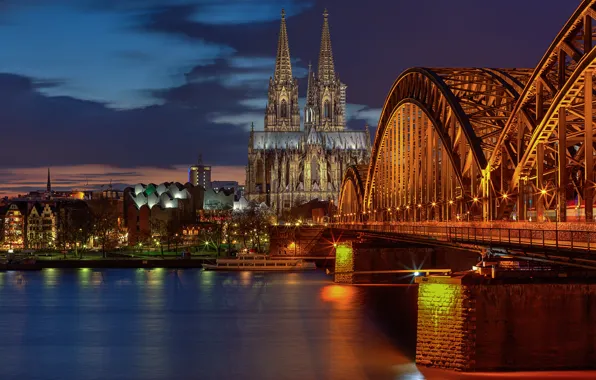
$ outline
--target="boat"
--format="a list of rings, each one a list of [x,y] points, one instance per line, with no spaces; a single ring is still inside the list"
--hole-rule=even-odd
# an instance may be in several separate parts
[[[0,263],[0,271],[38,271],[43,269],[43,267],[36,259],[30,258],[19,260],[8,260]]]
[[[271,258],[266,255],[252,254],[248,255],[241,255],[236,258],[228,259],[217,259],[215,264],[203,263],[203,270],[234,271],[295,271],[312,270],[316,269],[315,263],[309,262],[299,259],[284,259]]]

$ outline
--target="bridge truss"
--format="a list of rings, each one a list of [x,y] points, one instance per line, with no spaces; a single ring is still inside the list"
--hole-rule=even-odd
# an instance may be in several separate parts
[[[568,201],[575,200],[574,218],[593,222],[594,180],[594,70],[596,66],[596,52],[593,23],[596,18],[596,0],[584,0],[553,42],[535,69],[431,68],[414,68],[407,70],[398,77],[386,99],[379,123],[370,164],[365,176],[361,168],[352,168],[345,174],[337,217],[344,221],[375,220],[380,221],[471,220],[501,220],[514,218],[518,220],[568,220]]]

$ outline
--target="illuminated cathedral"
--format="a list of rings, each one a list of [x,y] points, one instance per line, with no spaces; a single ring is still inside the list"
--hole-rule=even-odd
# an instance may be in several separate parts
[[[264,131],[251,130],[248,147],[248,165],[246,169],[246,199],[265,203],[278,214],[314,199],[337,202],[344,171],[350,165],[369,163],[371,146],[368,128],[363,131],[346,130],[346,86],[335,72],[327,10],[324,15],[318,66],[316,74],[309,65],[306,99],[302,128],[299,103],[298,80],[293,78],[285,15],[282,11],[274,76],[269,79],[268,99],[265,111]]]

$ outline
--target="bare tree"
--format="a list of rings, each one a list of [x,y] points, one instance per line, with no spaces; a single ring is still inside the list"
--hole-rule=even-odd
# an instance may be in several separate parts
[[[91,206],[93,225],[93,232],[98,242],[101,246],[103,258],[106,258],[106,250],[116,248],[118,241],[118,213],[115,205],[110,199],[101,199],[93,202]]]

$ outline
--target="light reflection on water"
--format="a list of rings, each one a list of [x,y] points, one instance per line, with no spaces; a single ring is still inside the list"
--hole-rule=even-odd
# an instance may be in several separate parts
[[[0,379],[123,379],[202,379],[387,379],[460,378],[461,375],[417,368],[412,361],[414,348],[416,291],[415,287],[350,287],[335,285],[323,273],[224,273],[195,270],[138,269],[114,270],[48,270],[26,273],[12,272],[0,273]]]
[[[97,270],[86,268],[77,270],[47,270],[25,273],[11,271],[0,274],[0,379],[225,379],[389,379],[396,378],[393,367],[397,362],[412,363],[384,337],[365,310],[366,289],[333,285],[323,273],[226,273],[165,269]]]

